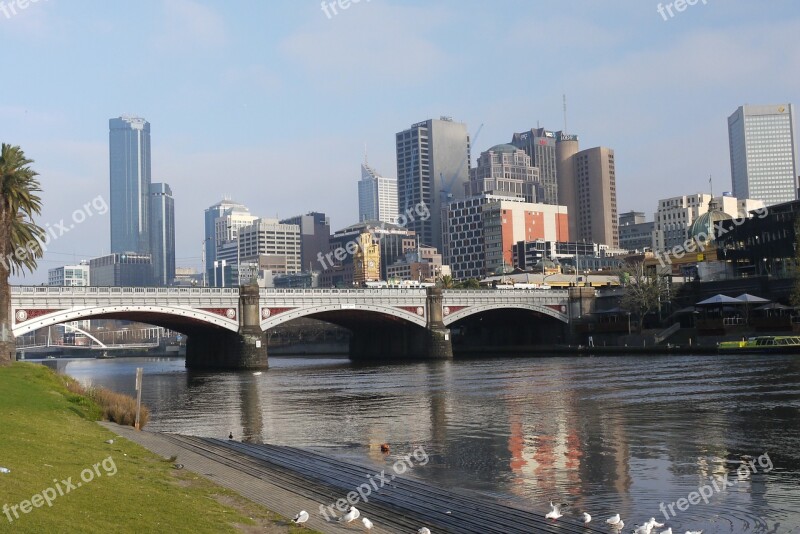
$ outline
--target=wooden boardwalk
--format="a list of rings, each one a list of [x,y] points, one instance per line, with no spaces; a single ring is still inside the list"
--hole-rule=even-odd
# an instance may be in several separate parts
[[[349,525],[328,521],[320,514],[320,505],[329,506],[361,486],[378,475],[374,467],[334,459],[312,451],[290,447],[252,444],[208,438],[143,432],[105,423],[109,429],[164,456],[176,455],[185,468],[207,477],[216,483],[234,490],[243,496],[287,517],[292,517],[301,509],[308,511],[311,517],[307,526],[326,533],[363,531],[360,518]],[[393,476],[386,467],[386,484],[366,497],[370,502],[360,502],[355,506],[374,523],[373,533],[415,533],[421,526],[427,526],[434,533],[477,533],[486,534],[573,533],[610,532],[602,519],[588,528],[575,518],[565,516],[555,522],[544,519],[547,503],[542,503],[536,511],[528,511],[503,505],[476,493],[439,488],[407,476]]]

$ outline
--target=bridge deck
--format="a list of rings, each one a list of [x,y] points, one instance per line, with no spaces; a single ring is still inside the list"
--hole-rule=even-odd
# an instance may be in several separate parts
[[[325,521],[319,513],[319,505],[333,503],[366,482],[366,475],[376,475],[376,468],[333,459],[312,451],[293,448],[175,435],[154,434],[109,425],[112,430],[165,456],[176,455],[186,467],[238,492],[244,496],[290,518],[301,509],[307,510],[311,516],[308,526],[322,532],[350,532],[358,528]],[[511,534],[537,532],[606,532],[598,527],[588,529],[575,519],[564,517],[555,523],[544,520],[543,513],[549,507],[543,502],[535,513],[505,506],[474,493],[445,490],[406,476],[397,476],[391,483],[369,497],[369,503],[358,503],[357,508],[375,523],[374,533],[413,533],[422,526],[428,526],[434,532]]]

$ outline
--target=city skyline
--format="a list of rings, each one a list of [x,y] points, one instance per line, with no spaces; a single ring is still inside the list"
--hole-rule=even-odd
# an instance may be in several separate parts
[[[139,114],[158,126],[152,140],[153,177],[168,176],[176,198],[177,264],[200,267],[203,235],[198,214],[224,196],[244,200],[258,215],[283,217],[316,210],[330,215],[333,230],[357,221],[357,200],[352,193],[352,171],[368,142],[371,164],[380,169],[394,169],[394,134],[416,121],[448,115],[468,126],[473,157],[533,126],[564,130],[563,93],[567,95],[567,132],[580,135],[582,146],[606,146],[615,149],[619,212],[634,210],[652,213],[659,199],[704,190],[709,173],[723,190],[731,190],[726,118],[732,110],[747,103],[796,102],[799,88],[798,53],[790,38],[800,27],[800,11],[794,3],[780,0],[771,11],[748,5],[712,4],[665,21],[652,6],[630,1],[610,6],[583,2],[554,6],[511,1],[506,14],[479,4],[466,11],[460,3],[442,2],[432,6],[385,1],[365,3],[328,20],[315,4],[238,5],[182,0],[174,2],[151,1],[136,9],[113,5],[71,6],[42,2],[1,23],[0,41],[20,51],[8,57],[12,67],[31,80],[25,90],[7,95],[0,110],[0,134],[5,142],[21,145],[35,161],[45,190],[42,224],[54,224],[98,194],[108,195],[107,133],[99,125],[125,111]],[[46,283],[47,269],[109,253],[109,220],[96,219],[71,231],[50,248],[37,273],[16,280],[20,283]],[[456,29],[476,19],[507,29],[503,38],[493,43],[461,39],[458,53],[450,46]],[[93,44],[132,24],[140,28],[140,42],[118,47],[111,62]],[[538,42],[559,43],[528,72],[519,74],[515,58]],[[492,61],[495,79],[476,78],[473,66]],[[372,84],[356,86],[343,82],[348,76],[371,79]],[[268,32],[238,31],[256,23]],[[316,156],[296,165],[312,145]],[[49,89],[57,79],[61,89],[55,96]],[[208,79],[208,65],[220,75]],[[129,77],[131,65],[143,76]],[[241,43],[232,37],[240,33],[248,34]],[[69,63],[72,75],[60,74]]]

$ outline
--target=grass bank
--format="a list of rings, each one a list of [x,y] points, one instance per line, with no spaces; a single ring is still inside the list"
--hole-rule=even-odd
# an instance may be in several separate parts
[[[174,469],[173,464],[126,440],[115,438],[114,434],[95,423],[104,412],[89,396],[67,390],[68,380],[39,365],[18,363],[0,370],[0,466],[11,470],[0,475],[0,531],[21,532],[137,532],[190,532],[194,534],[230,532],[311,532],[292,525],[284,519],[228,490],[216,486],[190,472]],[[105,442],[114,438],[112,445]]]

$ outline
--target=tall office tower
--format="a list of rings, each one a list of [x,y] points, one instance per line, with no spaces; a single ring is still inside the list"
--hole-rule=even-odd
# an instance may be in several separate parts
[[[300,227],[295,224],[282,224],[277,219],[267,218],[260,218],[255,220],[250,224],[241,228],[237,233],[238,253],[240,258],[229,258],[242,264],[251,263],[257,264],[258,268],[284,274],[301,272],[301,244]]]
[[[619,249],[618,220],[614,152],[611,148],[596,147],[576,153],[573,157],[576,180],[577,204],[578,215],[576,219],[578,233],[576,240],[605,244],[615,249]]]
[[[523,199],[527,202],[543,203],[542,199],[543,189],[540,180],[539,169],[531,165],[531,158],[521,149],[509,144],[503,144],[492,147],[480,155],[477,162],[477,166],[469,170],[469,181],[465,186],[465,196],[470,197],[483,194],[507,195]]]
[[[174,200],[171,189],[167,183],[152,183],[150,187],[150,221],[149,225],[151,242],[150,246],[154,271],[154,284],[161,286],[171,285],[175,277],[175,229]]]
[[[134,252],[148,254],[150,243],[148,227],[149,223],[149,203],[151,175],[150,124],[143,118],[122,116],[109,120],[110,187],[111,253]]]
[[[398,179],[398,210],[400,214],[417,212],[422,209],[431,212],[427,220],[420,217],[409,218],[408,228],[416,232],[422,244],[429,245],[441,250],[443,241],[442,211],[451,200],[464,198],[464,185],[468,180],[468,172],[470,165],[470,143],[466,124],[455,122],[450,117],[442,117],[437,120],[432,119],[414,124],[408,129],[396,134],[397,175]]]
[[[248,210],[245,206],[229,199],[224,199],[205,210],[205,222],[203,247],[205,259],[205,266],[206,276],[210,276],[213,271],[213,262],[218,259],[216,255],[217,245],[223,241],[217,239],[216,228],[216,220],[224,215],[226,211],[232,208],[237,208],[242,211],[247,212]]]
[[[737,198],[744,198],[762,200],[766,206],[795,200],[797,196],[798,159],[796,146],[794,112],[792,104],[779,105],[746,105],[738,108],[728,119],[730,154],[733,194]]]
[[[513,134],[511,144],[525,151],[531,160],[531,165],[538,168],[544,195],[538,202],[549,204],[563,204],[559,198],[559,193],[557,175],[556,133],[540,128],[536,128],[526,132]]]
[[[319,254],[323,255],[329,251],[329,243],[331,234],[330,229],[330,220],[324,213],[310,212],[305,215],[302,215],[281,220],[280,224],[290,224],[299,226],[300,230],[301,246],[301,271],[307,271],[311,272],[321,270],[318,261]]]
[[[652,239],[655,226],[655,222],[646,222],[646,218],[644,212],[631,211],[619,215],[619,234],[620,248],[633,252],[643,252],[646,250],[652,250]]]
[[[567,207],[569,218],[569,235],[578,240],[578,230],[577,219],[579,214],[577,200],[577,184],[573,156],[579,152],[579,139],[577,135],[570,135],[563,132],[556,132],[556,158],[559,204]]]
[[[359,221],[378,221],[395,224],[398,219],[398,206],[397,179],[382,177],[371,167],[365,163],[361,165],[362,178],[358,183],[359,207]]]

